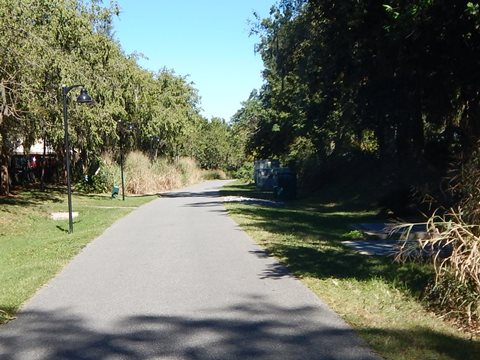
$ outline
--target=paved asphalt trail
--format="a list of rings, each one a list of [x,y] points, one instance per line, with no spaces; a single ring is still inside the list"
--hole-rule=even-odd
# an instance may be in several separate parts
[[[298,359],[378,360],[339,318],[298,281],[289,275],[284,268],[266,255],[227,215],[217,191],[224,181],[211,181],[166,195],[136,210],[116,223],[90,244],[53,280],[39,291],[22,309],[17,319],[0,328],[0,360],[59,359],[216,359],[220,360],[237,359],[285,360]]]

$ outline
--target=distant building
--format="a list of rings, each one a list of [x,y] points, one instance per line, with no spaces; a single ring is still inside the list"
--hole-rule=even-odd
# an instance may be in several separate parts
[[[31,146],[28,152],[25,152],[24,146],[22,142],[20,141],[19,141],[17,146],[15,147],[13,151],[13,155],[43,155],[44,153],[44,141],[42,140],[37,140],[35,144]],[[45,153],[46,155],[50,155],[55,154],[55,152],[51,146],[47,145],[45,148]]]
[[[50,145],[44,146],[43,140],[37,140],[35,144],[33,145],[26,152],[23,144],[19,140],[13,150],[10,165],[10,178],[12,186],[31,183],[35,183],[43,178],[43,181],[49,183],[53,183],[59,178],[59,169],[61,166],[56,157],[56,153]]]

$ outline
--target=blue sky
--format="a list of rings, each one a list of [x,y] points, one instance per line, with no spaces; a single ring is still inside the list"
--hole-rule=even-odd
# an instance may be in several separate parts
[[[254,44],[259,40],[255,37],[249,37],[250,26],[247,20],[254,20],[253,11],[257,12],[262,18],[267,16],[274,0],[117,0],[122,12],[114,23],[115,37],[127,54],[135,52],[144,54],[148,59],[143,59],[138,62],[142,67],[156,71],[166,67],[174,70],[176,74],[188,77],[198,91],[201,99],[202,114],[206,117],[218,116],[228,120],[240,107],[242,101],[246,100],[253,89],[259,89],[262,83],[261,72],[263,67],[260,55],[254,53]]]

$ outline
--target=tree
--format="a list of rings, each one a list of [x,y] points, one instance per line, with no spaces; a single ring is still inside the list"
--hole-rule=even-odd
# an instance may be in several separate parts
[[[138,55],[126,55],[120,47],[112,38],[112,18],[120,13],[115,2],[106,7],[101,0],[59,0],[45,1],[21,0],[15,2],[0,0],[0,164],[1,168],[0,194],[8,192],[8,164],[14,144],[20,139],[27,149],[36,139],[46,138],[60,156],[64,153],[61,105],[61,85],[84,84],[94,98],[95,106],[90,108],[69,105],[69,133],[72,146],[78,155],[73,163],[74,175],[78,177],[96,169],[101,152],[118,150],[119,135],[117,129],[118,121],[134,124],[134,130],[130,134],[128,148],[152,151],[172,157],[197,154],[197,144],[189,139],[197,138],[202,126],[202,119],[199,113],[199,97],[195,88],[185,77],[177,76],[173,71],[164,69],[157,72],[151,72],[141,68],[137,63]]]
[[[430,146],[441,146],[447,154],[454,148],[469,156],[479,138],[478,114],[479,110],[478,78],[475,74],[479,64],[478,53],[480,42],[478,5],[469,2],[433,1],[392,2],[384,4],[369,0],[351,2],[308,0],[283,0],[273,7],[269,18],[258,20],[254,31],[260,38],[257,48],[263,59],[265,84],[259,94],[265,114],[254,135],[257,151],[269,155],[285,156],[300,139],[306,139],[315,146],[318,157],[326,160],[349,156],[363,151],[362,142],[368,141],[376,143],[376,156],[386,163],[394,160],[403,167],[421,170],[426,164],[436,162],[428,155]]]

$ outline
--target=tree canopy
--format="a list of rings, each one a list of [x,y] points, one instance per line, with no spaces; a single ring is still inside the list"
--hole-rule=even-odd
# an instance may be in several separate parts
[[[345,1],[331,0],[281,0],[271,9],[270,16],[264,19],[258,18],[252,31],[260,38],[256,48],[264,63],[264,84],[255,98],[244,105],[243,114],[250,112],[254,102],[258,104],[256,113],[243,120],[248,121],[253,128],[249,138],[249,147],[252,153],[262,157],[273,156],[292,161],[313,157],[320,162],[362,154],[367,154],[382,161],[421,169],[430,166],[443,170],[453,155],[471,156],[480,137],[480,97],[479,86],[480,20],[479,3],[469,1],[427,0],[381,2],[368,0]]]
[[[165,155],[172,158],[180,156],[197,156],[200,161],[203,157],[202,152],[205,145],[200,132],[210,129],[209,121],[200,115],[200,98],[193,84],[185,77],[176,75],[173,70],[163,68],[153,72],[142,68],[137,64],[137,54],[125,54],[113,36],[112,19],[119,14],[119,6],[113,1],[107,7],[102,0],[20,0],[16,1],[0,0],[0,156],[2,168],[0,186],[0,193],[8,191],[8,163],[12,150],[20,139],[27,150],[37,139],[45,139],[60,155],[64,153],[62,118],[62,85],[83,84],[95,101],[94,107],[77,106],[70,102],[68,109],[70,138],[72,147],[78,152],[80,160],[76,165],[86,169],[90,163],[97,161],[102,151],[117,151],[120,136],[118,123],[131,124],[132,129],[125,137],[129,149],[138,149],[156,155]],[[77,97],[72,90],[70,97]],[[218,166],[217,162],[208,165]]]

